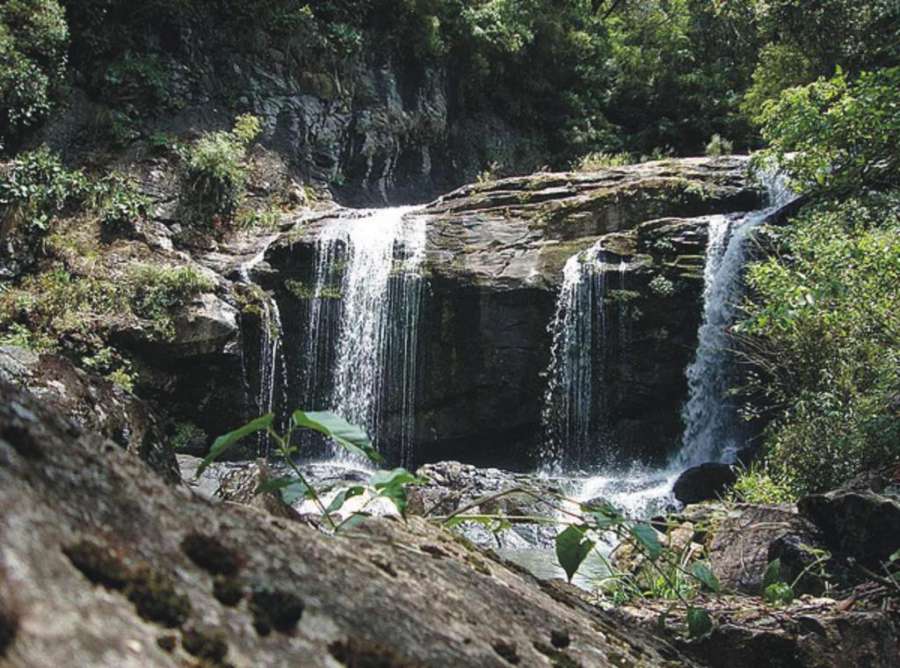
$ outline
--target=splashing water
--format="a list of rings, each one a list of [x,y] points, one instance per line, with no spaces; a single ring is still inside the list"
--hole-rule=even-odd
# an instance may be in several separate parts
[[[352,423],[364,426],[377,445],[385,432],[387,413],[394,409],[399,450],[404,463],[411,460],[416,386],[417,328],[422,290],[422,279],[418,272],[425,251],[425,221],[412,215],[416,207],[400,207],[372,211],[359,218],[339,220],[324,228],[318,240],[315,295],[310,306],[306,358],[311,366],[307,379],[307,396],[313,396],[330,348],[334,350],[334,362],[331,374],[330,409]],[[335,450],[334,459],[345,461],[352,458],[341,450]],[[336,316],[338,324],[332,337],[325,332]],[[337,267],[342,256],[345,265],[342,273]],[[335,295],[338,284],[341,294]]]
[[[698,334],[698,344],[694,360],[687,370],[689,398],[683,411],[685,429],[681,449],[672,462],[681,469],[711,461],[733,462],[742,446],[736,406],[729,396],[729,388],[732,372],[729,329],[735,320],[739,301],[743,293],[742,273],[747,261],[747,239],[775,210],[789,202],[793,195],[788,189],[784,177],[776,174],[768,174],[764,176],[770,207],[741,216],[712,216],[709,223],[709,236],[704,273],[703,318]]]
[[[559,470],[564,466],[578,465],[590,457],[594,436],[594,424],[597,414],[603,412],[603,397],[594,394],[595,376],[602,376],[603,347],[606,339],[606,321],[603,299],[605,292],[604,272],[599,269],[603,259],[603,253],[598,244],[588,250],[571,257],[564,266],[563,280],[557,300],[554,318],[548,329],[552,336],[551,359],[547,372],[548,382],[545,394],[542,421],[544,432],[544,447],[540,457],[546,470]]]

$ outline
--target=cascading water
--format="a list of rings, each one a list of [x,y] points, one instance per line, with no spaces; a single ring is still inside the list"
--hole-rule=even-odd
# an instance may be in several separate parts
[[[594,397],[595,375],[602,375],[603,348],[606,336],[606,320],[603,302],[605,293],[604,273],[600,268],[604,254],[598,245],[590,249],[571,257],[564,266],[562,283],[558,297],[554,317],[549,328],[552,338],[550,366],[547,371],[548,385],[545,393],[542,420],[544,431],[543,466],[549,470],[559,470],[565,466],[578,465],[589,455],[593,443],[595,418],[603,409],[603,397]]]
[[[707,217],[708,240],[704,270],[703,319],[698,335],[698,346],[695,359],[687,371],[689,383],[689,398],[684,410],[685,431],[681,448],[665,467],[656,469],[636,466],[626,470],[605,471],[584,481],[576,497],[583,501],[598,497],[606,499],[633,517],[647,517],[671,502],[672,488],[680,473],[691,466],[713,460],[726,461],[733,457],[740,445],[737,433],[735,407],[728,401],[729,357],[728,328],[734,320],[742,288],[741,274],[747,259],[747,242],[753,230],[769,218],[774,211],[788,203],[792,196],[783,177],[772,174],[763,176],[769,197],[769,208],[747,214],[730,216],[716,215]]]
[[[398,422],[391,431],[397,434],[396,446],[404,463],[411,461],[416,385],[417,329],[422,287],[419,269],[425,251],[425,222],[414,215],[415,207],[401,207],[372,211],[361,217],[336,221],[323,229],[318,240],[315,291],[310,306],[306,356],[310,366],[306,384],[308,396],[314,398],[328,362],[328,352],[333,352],[327,403],[330,409],[352,423],[364,426],[377,444],[383,433],[388,414]],[[334,458],[346,461],[348,457],[343,451],[334,451]],[[329,328],[336,320],[337,325],[332,333]]]
[[[687,370],[689,397],[683,412],[685,427],[682,446],[673,463],[681,469],[710,461],[732,462],[742,445],[737,428],[737,408],[728,396],[730,375],[729,328],[734,321],[743,288],[742,273],[747,257],[747,240],[753,231],[778,208],[786,204],[792,196],[784,178],[776,174],[768,174],[763,176],[769,197],[769,207],[743,216],[713,216],[709,223],[709,236],[704,273],[703,318],[698,334],[698,346],[694,360]]]

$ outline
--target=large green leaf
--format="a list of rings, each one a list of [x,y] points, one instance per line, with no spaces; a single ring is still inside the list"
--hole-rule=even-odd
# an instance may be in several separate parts
[[[559,564],[566,573],[569,583],[585,559],[594,547],[594,543],[586,535],[586,527],[570,525],[556,537],[556,553]]]
[[[689,607],[687,611],[687,620],[689,635],[692,638],[701,638],[713,630],[713,623],[708,611],[702,608],[693,607]]]
[[[215,440],[206,457],[198,468],[196,474],[198,478],[209,465],[225,452],[237,443],[246,437],[252,434],[267,430],[273,422],[274,417],[271,413],[255,419],[238,429],[219,437]]]
[[[297,410],[293,413],[292,418],[295,425],[315,430],[331,438],[347,450],[377,463],[383,462],[383,458],[374,448],[368,436],[363,429],[330,412],[305,412]]]
[[[630,528],[630,532],[647,553],[651,561],[655,561],[662,553],[663,548],[659,541],[656,530],[651,525],[644,523],[639,523],[634,525]]]
[[[397,468],[391,471],[377,471],[370,479],[370,485],[376,489],[380,495],[392,501],[400,514],[405,516],[407,505],[407,493],[406,486],[411,483],[419,482],[418,478],[403,468]]]
[[[711,591],[718,593],[721,589],[720,583],[707,564],[700,562],[694,562],[692,569],[692,573],[696,579],[700,581],[703,585]]]
[[[327,513],[331,514],[340,510],[348,499],[364,494],[365,488],[361,486],[354,486],[340,491],[333,499],[327,509]]]

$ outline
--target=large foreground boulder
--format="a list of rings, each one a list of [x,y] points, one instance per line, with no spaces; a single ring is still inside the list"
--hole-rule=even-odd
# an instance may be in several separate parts
[[[329,537],[301,523],[273,517],[257,509],[202,499],[186,487],[171,487],[148,473],[145,463],[98,435],[85,433],[22,392],[0,382],[0,664],[19,667],[104,666],[119,668],[157,666],[622,666],[691,666],[691,661],[649,633],[619,624],[611,615],[589,606],[575,605],[425,521],[372,520],[339,537]]]

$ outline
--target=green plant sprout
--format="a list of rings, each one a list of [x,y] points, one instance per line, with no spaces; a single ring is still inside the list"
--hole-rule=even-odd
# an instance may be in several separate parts
[[[336,533],[343,529],[352,528],[371,515],[366,510],[375,498],[384,498],[391,501],[404,519],[407,505],[407,485],[423,482],[404,468],[396,468],[390,471],[377,471],[371,476],[367,486],[357,485],[340,491],[326,507],[318,490],[309,483],[294,459],[299,453],[299,446],[292,444],[295,429],[309,429],[325,435],[346,450],[375,464],[380,464],[384,461],[363,429],[330,412],[305,412],[297,409],[291,415],[286,432],[280,435],[273,427],[274,415],[270,413],[255,419],[243,426],[216,439],[206,457],[198,468],[196,475],[200,476],[207,467],[237,443],[249,436],[259,433],[266,433],[276,445],[276,454],[291,470],[293,474],[264,482],[255,489],[257,494],[275,492],[289,505],[301,498],[309,499],[315,504],[331,530]],[[361,508],[339,522],[333,517],[349,499],[364,494],[371,491],[369,498]]]

